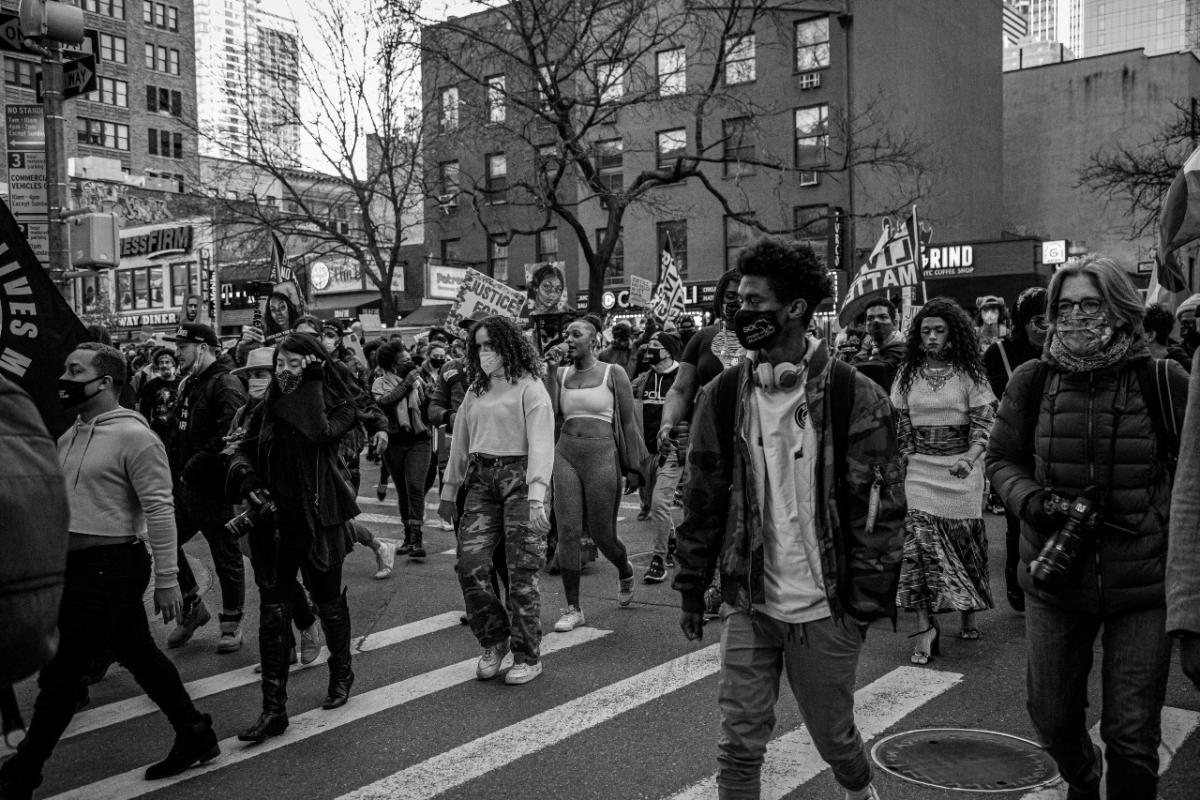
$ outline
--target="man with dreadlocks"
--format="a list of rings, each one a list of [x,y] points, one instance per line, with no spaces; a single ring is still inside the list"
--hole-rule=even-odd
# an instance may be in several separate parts
[[[554,462],[553,415],[550,397],[540,378],[542,365],[532,346],[511,321],[494,315],[473,326],[467,356],[468,388],[459,411],[438,510],[442,519],[453,524],[458,514],[456,496],[465,483],[466,497],[457,533],[458,571],[472,631],[484,650],[476,669],[477,679],[489,680],[510,664],[504,683],[517,686],[535,679],[544,671],[539,657],[541,633],[538,572],[545,563],[546,538],[550,525],[546,504]],[[503,535],[509,572],[508,612],[492,587],[493,550]]]

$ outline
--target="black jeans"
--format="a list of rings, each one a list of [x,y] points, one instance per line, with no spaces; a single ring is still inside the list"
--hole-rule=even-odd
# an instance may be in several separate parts
[[[316,570],[308,556],[312,542],[312,536],[302,512],[281,504],[278,511],[279,538],[275,538],[273,530],[264,529],[251,533],[251,561],[262,604],[286,604],[308,608],[303,591],[296,579],[297,573],[301,575],[314,603],[321,604],[335,600],[340,596],[342,584],[342,565],[324,571]],[[306,626],[304,618],[295,620],[302,629],[309,627],[313,621],[310,615]]]
[[[405,523],[420,526],[423,522],[425,515],[424,500],[426,481],[431,455],[431,442],[428,437],[408,444],[390,442],[384,454],[384,460],[392,477],[397,491],[399,512]]]
[[[31,780],[38,777],[72,718],[87,686],[88,669],[97,655],[110,648],[119,663],[129,670],[150,699],[160,707],[178,733],[200,718],[173,663],[162,654],[151,635],[142,599],[150,574],[150,558],[142,542],[94,547],[68,553],[64,589],[59,616],[60,644],[56,655],[39,673],[39,691],[25,741],[16,755],[3,765],[3,775],[18,775]]]
[[[185,488],[177,485],[175,492],[175,513],[178,536],[178,559],[180,588],[186,598],[197,594],[197,585],[195,577],[183,551],[183,546],[199,532],[203,535],[209,546],[221,591],[223,610],[230,612],[240,612],[244,606],[245,594],[245,571],[241,553],[236,539],[227,532],[224,526],[229,517],[222,518],[223,514],[214,515],[205,509],[195,507],[201,503],[199,497]],[[223,507],[223,501],[219,501],[218,507]]]

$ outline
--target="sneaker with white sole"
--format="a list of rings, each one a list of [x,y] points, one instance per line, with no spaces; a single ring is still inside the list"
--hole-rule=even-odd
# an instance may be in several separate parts
[[[634,577],[632,575],[628,578],[620,579],[617,597],[619,606],[623,608],[628,607],[631,603],[634,595],[635,587]]]
[[[563,614],[555,624],[553,629],[557,632],[568,632],[576,628],[586,624],[586,619],[582,611],[578,608],[574,606],[569,606]]]
[[[378,541],[379,548],[374,551],[377,564],[377,571],[374,575],[375,580],[381,580],[386,579],[391,576],[394,564],[395,554],[395,547],[389,542]]]
[[[321,652],[323,642],[321,625],[319,619],[314,619],[313,623],[308,629],[300,631],[300,663],[305,665],[310,664],[318,658]]]
[[[643,577],[643,582],[649,584],[660,583],[664,581],[666,574],[666,568],[662,557],[658,555],[652,556],[650,564]]]
[[[506,685],[519,685],[527,683],[533,680],[542,674],[543,668],[541,662],[535,663],[520,663],[516,664],[506,673],[504,681]]]
[[[495,677],[506,666],[505,662],[511,665],[513,658],[507,641],[485,648],[483,654],[478,660],[476,670],[477,680],[489,680]]]

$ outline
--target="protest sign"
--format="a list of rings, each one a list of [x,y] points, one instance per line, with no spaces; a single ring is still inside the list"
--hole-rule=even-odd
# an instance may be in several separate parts
[[[526,304],[526,297],[524,293],[489,277],[473,269],[468,269],[461,285],[456,299],[446,319],[445,328],[454,335],[464,335],[460,323],[470,320],[477,320],[493,315],[516,319],[520,315]]]
[[[629,305],[644,308],[650,307],[653,289],[653,284],[650,280],[637,276],[630,276]]]

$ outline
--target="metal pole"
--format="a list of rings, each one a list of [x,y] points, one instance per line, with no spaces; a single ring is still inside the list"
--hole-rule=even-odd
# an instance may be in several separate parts
[[[42,80],[44,123],[46,140],[47,196],[48,210],[49,266],[53,281],[62,281],[70,266],[69,246],[65,215],[69,200],[65,138],[62,44],[47,39],[46,52],[42,62]]]
[[[852,27],[853,17],[850,0],[846,0],[844,10],[836,17],[844,33],[844,77],[845,85],[844,98],[845,108],[844,112],[846,121],[844,148],[849,157],[847,165],[847,192],[846,239],[849,243],[848,260],[849,264],[848,275],[853,275],[857,248],[855,225],[855,184],[853,164],[853,137],[854,115],[853,109],[852,38]]]

